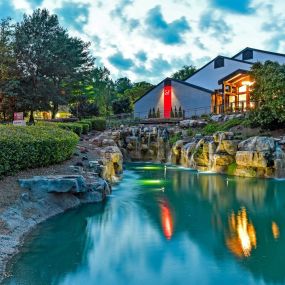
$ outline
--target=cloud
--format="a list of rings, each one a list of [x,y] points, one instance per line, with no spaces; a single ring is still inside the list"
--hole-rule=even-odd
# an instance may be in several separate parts
[[[59,14],[59,18],[67,27],[71,27],[76,30],[80,32],[82,32],[85,24],[87,24],[89,15],[89,4],[71,3],[65,3],[63,7],[55,9],[55,13]]]
[[[199,27],[202,32],[207,32],[212,36],[221,40],[224,42],[228,41],[233,35],[232,29],[231,28],[225,21],[222,17],[222,15],[217,15],[211,10],[208,11],[200,17]]]
[[[125,58],[121,52],[119,51],[116,52],[116,53],[111,56],[108,57],[109,62],[114,66],[119,69],[128,70],[134,65],[132,64],[134,64],[132,60],[128,58]]]
[[[129,18],[125,12],[125,9],[129,6],[133,4],[133,0],[120,0],[119,2],[111,12],[112,13],[110,13],[112,17],[117,18],[130,30],[128,31],[132,31],[139,26],[139,22],[140,23],[138,19],[130,18]]]
[[[148,57],[146,52],[142,51],[139,51],[136,55],[136,56],[139,60],[143,62],[147,61]]]
[[[148,11],[145,23],[147,27],[147,32],[149,36],[153,38],[158,39],[163,43],[167,45],[175,45],[184,43],[183,35],[187,32],[191,30],[191,29],[185,17],[184,16],[172,22],[167,23],[164,18],[161,11],[161,7],[158,5]]]
[[[22,14],[19,10],[18,12],[11,3],[10,1],[5,1],[1,2],[1,0],[0,1],[0,20],[3,19],[5,19],[9,17],[15,20],[19,20],[22,18]]]
[[[213,6],[216,8],[218,8],[230,11],[231,12],[243,14],[248,14],[253,12],[254,10],[250,7],[251,1],[252,0],[210,0],[213,2]]]

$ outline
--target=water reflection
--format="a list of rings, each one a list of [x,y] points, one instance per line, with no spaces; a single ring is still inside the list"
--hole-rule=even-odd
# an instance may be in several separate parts
[[[136,170],[126,171],[124,181],[116,187],[113,197],[101,209],[93,205],[76,210],[54,219],[44,224],[35,232],[31,243],[27,244],[27,252],[18,257],[12,270],[13,276],[3,284],[30,284],[75,285],[79,284],[122,285],[128,284],[132,285],[157,284],[169,285],[178,284],[285,284],[285,272],[282,266],[285,254],[285,238],[283,233],[285,224],[285,181],[245,179],[212,174],[200,174],[183,169],[158,167],[137,164],[132,166]]]
[[[170,208],[166,200],[165,200],[160,204],[161,218],[163,232],[165,236],[168,240],[171,239],[171,238],[173,234],[173,219]]]
[[[256,232],[253,223],[250,221],[248,219],[247,213],[245,208],[243,208],[236,213],[238,214],[232,213],[229,218],[229,233],[226,239],[226,244],[230,251],[234,253],[237,257],[246,257],[250,256],[252,249],[256,247]]]
[[[273,221],[272,224],[272,232],[274,239],[278,239],[280,234],[279,227],[276,222]]]

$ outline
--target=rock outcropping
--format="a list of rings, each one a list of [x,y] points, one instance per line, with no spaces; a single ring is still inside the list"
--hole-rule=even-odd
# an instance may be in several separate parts
[[[180,140],[175,143],[171,150],[170,158],[170,162],[203,171],[211,171],[246,177],[272,177],[279,178],[285,176],[285,154],[281,148],[277,140],[271,137],[255,136],[243,141],[237,140],[232,132],[218,132],[211,136],[206,136],[201,138],[201,136],[195,137],[188,141]]]

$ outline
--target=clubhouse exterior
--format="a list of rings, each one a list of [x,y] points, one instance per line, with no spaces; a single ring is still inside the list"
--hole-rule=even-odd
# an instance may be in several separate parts
[[[254,79],[250,77],[249,71],[254,63],[259,62],[263,63],[268,60],[280,63],[285,65],[285,54],[276,53],[247,47],[232,57],[218,56],[199,69],[184,81],[177,80],[172,78],[166,78],[155,86],[135,102],[134,111],[135,117],[144,118],[149,117],[151,113],[160,114],[160,118],[169,118],[173,115],[175,110],[182,110],[183,116],[188,117],[195,115],[207,114],[212,113],[217,114],[227,112],[244,112],[254,107],[255,103],[250,101],[250,93]]]

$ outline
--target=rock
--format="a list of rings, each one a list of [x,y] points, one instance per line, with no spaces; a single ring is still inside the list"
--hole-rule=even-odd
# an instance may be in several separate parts
[[[19,179],[20,187],[25,188],[31,189],[33,191],[44,191],[48,193],[75,193],[86,192],[86,185],[84,177],[81,175],[56,175],[54,176],[35,176],[30,179]]]
[[[238,148],[238,150],[243,151],[261,151],[274,152],[275,148],[275,142],[273,138],[272,137],[254,136],[256,137],[252,137],[239,143]]]
[[[221,131],[214,133],[213,136],[215,142],[218,143],[222,141],[223,140],[232,140],[234,137],[234,133],[232,132],[219,132]]]
[[[240,141],[234,140],[221,140],[218,145],[216,152],[219,153],[227,153],[231,155],[235,155],[237,151],[238,143]]]
[[[179,126],[182,128],[189,128],[190,124],[190,120],[184,120],[179,122]]]
[[[116,146],[116,144],[114,140],[112,139],[106,139],[106,138],[102,140],[102,147],[111,146]]]
[[[223,115],[219,114],[220,115],[213,115],[211,116],[211,120],[215,122],[219,122],[223,120]]]
[[[230,155],[226,154],[215,154],[213,155],[214,165],[219,166],[227,166],[234,162],[234,157]]]
[[[148,151],[149,147],[147,146],[149,145],[143,144],[141,146],[141,151],[145,152]]]
[[[267,156],[265,152],[249,151],[238,151],[236,154],[236,161],[237,165],[247,167],[249,167],[266,168],[269,164]]]

